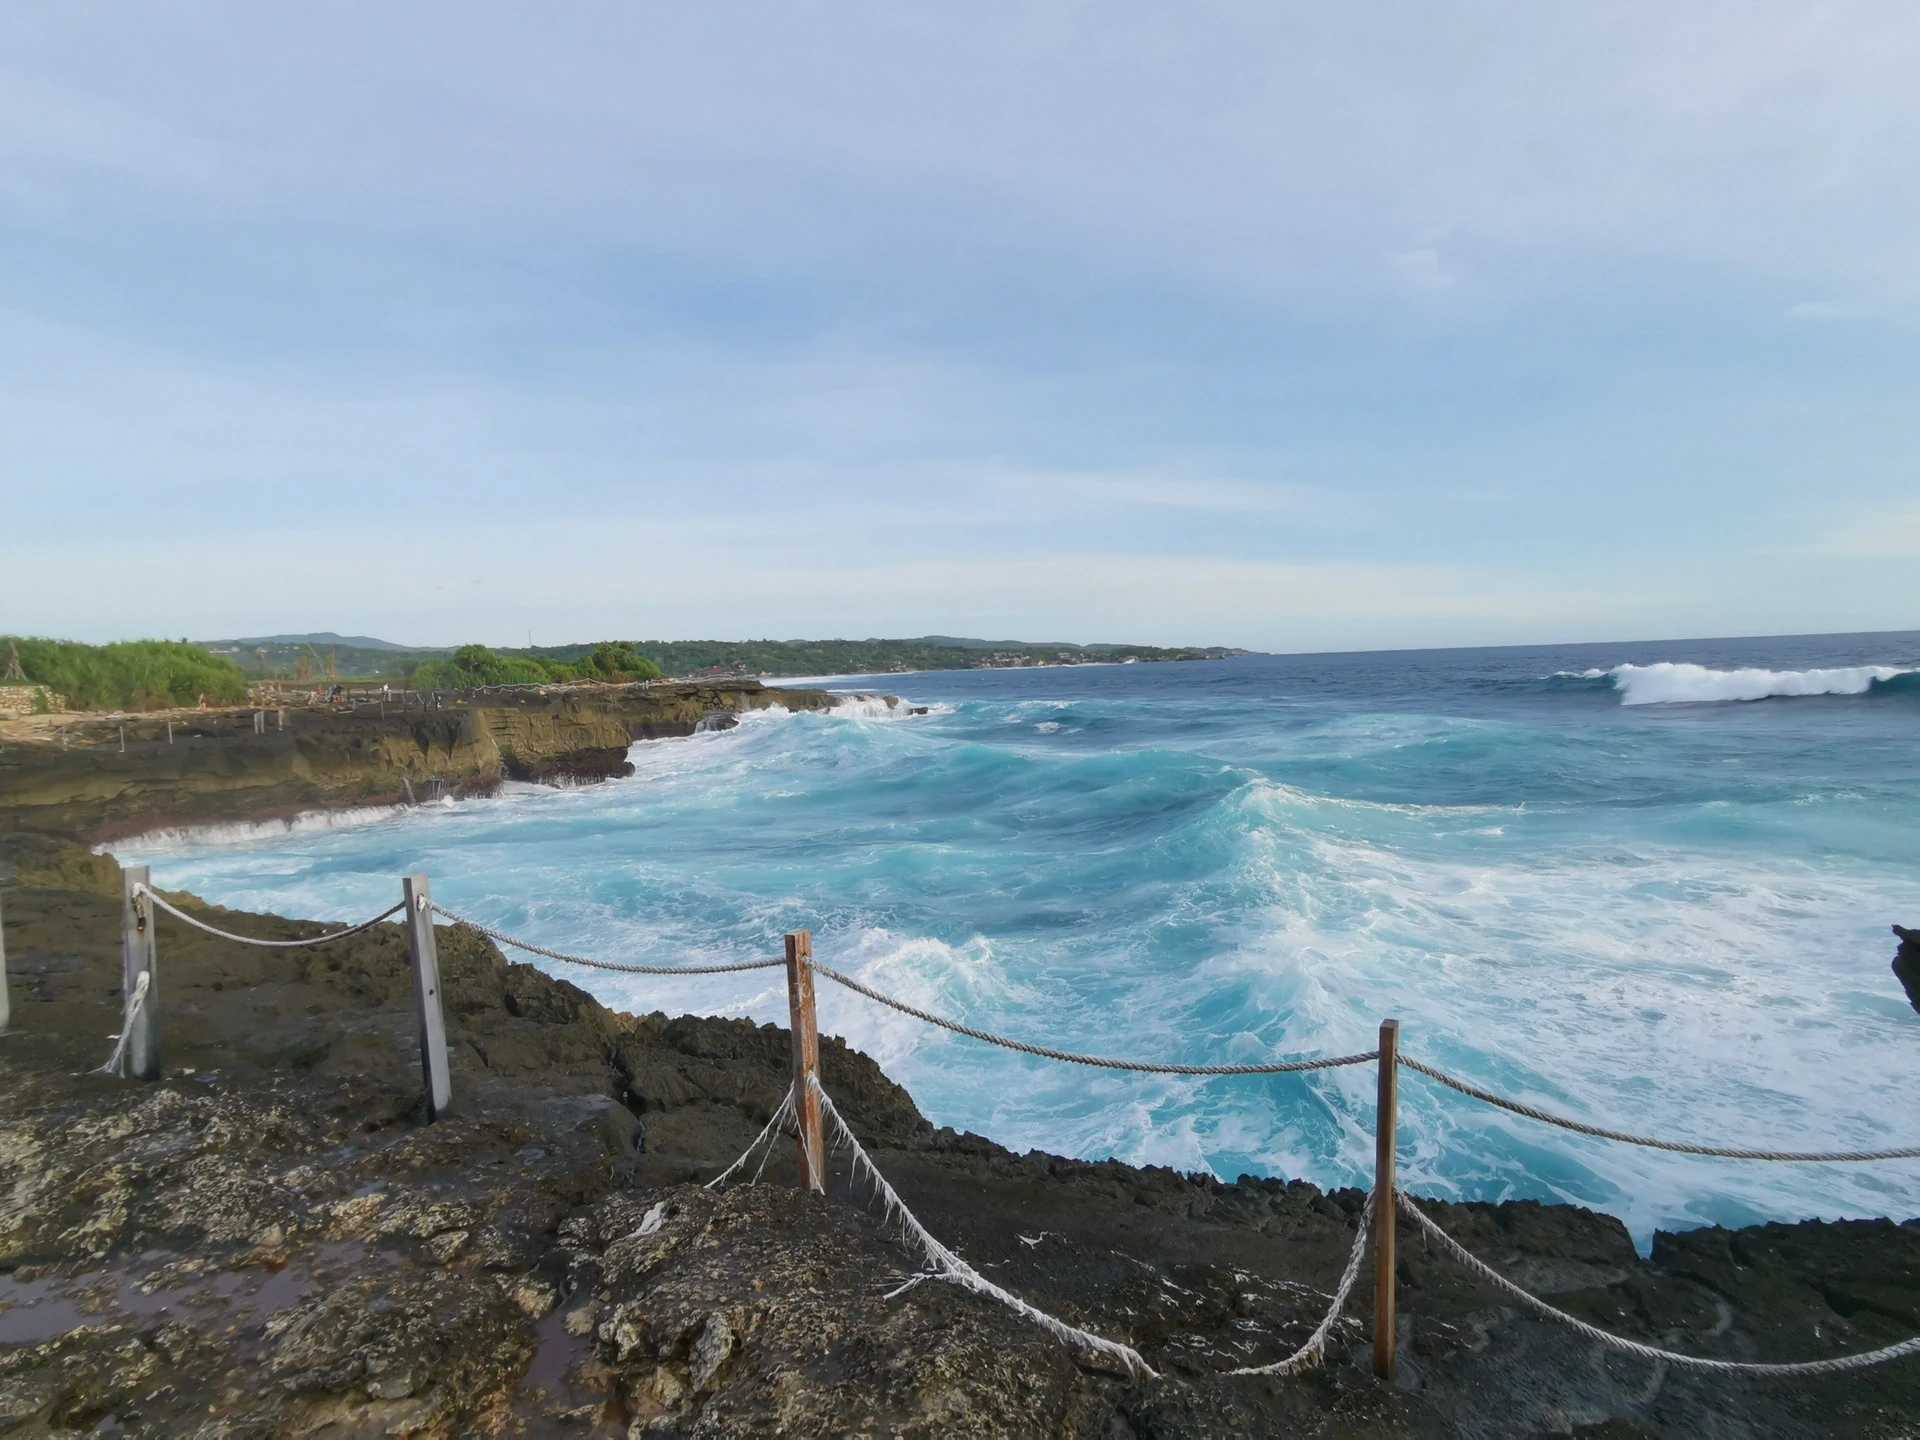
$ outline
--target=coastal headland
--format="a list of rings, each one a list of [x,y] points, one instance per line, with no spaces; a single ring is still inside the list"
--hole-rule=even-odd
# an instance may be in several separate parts
[[[113,861],[69,840],[9,831],[0,841],[0,885],[13,1004],[0,1058],[0,1433],[172,1435],[1201,1435],[1714,1437],[1910,1435],[1920,1410],[1920,1365],[1777,1383],[1682,1372],[1611,1354],[1500,1301],[1440,1254],[1402,1236],[1399,1383],[1371,1377],[1366,1285],[1335,1332],[1325,1368],[1285,1380],[1224,1374],[1288,1354],[1318,1320],[1352,1243],[1363,1197],[1280,1179],[1221,1179],[1007,1151],[986,1138],[935,1128],[869,1058],[826,1038],[822,1081],[884,1174],[925,1225],[995,1281],[1068,1321],[1138,1347],[1163,1378],[1138,1380],[1084,1360],[1000,1305],[935,1280],[910,1286],[918,1264],[833,1154],[825,1197],[803,1191],[791,1142],[780,1140],[759,1182],[704,1189],[765,1125],[791,1078],[788,1035],[740,1020],[618,1014],[459,925],[438,931],[454,1100],[449,1116],[425,1123],[406,942],[395,924],[315,949],[261,952],[159,919],[164,1078],[148,1084],[95,1074],[120,1023],[120,871]],[[1615,1332],[1697,1355],[1796,1361],[1868,1350],[1920,1332],[1920,1222],[1874,1219],[1660,1233],[1643,1259],[1616,1219],[1570,1206],[1423,1203],[1463,1243],[1559,1306]],[[188,913],[245,935],[286,940],[326,927],[216,909],[176,893]]]
[[[304,812],[419,803],[431,798],[486,795],[507,780],[559,783],[598,780],[630,773],[629,748],[637,740],[683,737],[755,709],[822,710],[855,697],[808,688],[768,688],[753,680],[645,684],[505,687],[464,696],[421,696],[343,705],[246,706],[105,716],[21,717],[0,728],[0,828],[50,832],[98,843],[150,832],[206,824],[289,819]]]

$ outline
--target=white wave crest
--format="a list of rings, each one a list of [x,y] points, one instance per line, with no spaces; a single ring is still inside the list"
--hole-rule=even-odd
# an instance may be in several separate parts
[[[857,695],[838,701],[825,713],[837,718],[890,721],[917,718],[916,711],[923,710],[928,716],[953,714],[953,706],[946,704],[934,704],[922,707],[908,700],[894,697],[873,695]]]
[[[1777,697],[1840,696],[1865,694],[1875,681],[1887,681],[1912,671],[1891,666],[1863,666],[1784,671],[1755,668],[1715,670],[1693,663],[1661,662],[1649,665],[1622,664],[1608,671],[1625,705],[1743,701]],[[1589,672],[1581,678],[1598,678],[1600,672]]]
[[[120,855],[168,851],[188,846],[241,846],[298,833],[355,828],[390,821],[425,808],[451,807],[454,803],[449,796],[422,806],[393,805],[352,807],[337,810],[304,812],[286,819],[213,823],[175,827],[165,827],[94,847],[95,853]]]
[[[826,712],[838,718],[881,720],[890,720],[905,712],[901,702],[889,697],[862,695],[839,700]]]

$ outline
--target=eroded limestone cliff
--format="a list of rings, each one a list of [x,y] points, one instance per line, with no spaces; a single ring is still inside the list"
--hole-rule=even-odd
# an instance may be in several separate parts
[[[703,721],[776,705],[792,710],[825,710],[845,697],[818,690],[772,689],[747,680],[722,685],[684,684],[501,693],[440,708],[337,711],[314,707],[268,712],[264,733],[256,733],[252,710],[85,720],[0,743],[0,827],[58,833],[93,842],[191,824],[286,818],[305,811],[416,802],[437,794],[484,795],[505,780],[595,780],[628,773],[627,749],[636,740],[692,735]]]

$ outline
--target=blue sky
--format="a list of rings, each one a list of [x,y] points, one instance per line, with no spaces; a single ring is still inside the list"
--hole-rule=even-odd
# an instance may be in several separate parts
[[[956,633],[1322,648],[1920,627],[1920,10],[1908,4],[1317,5],[529,5],[412,3],[11,6],[0,24],[0,628],[99,638],[328,628],[423,642]]]

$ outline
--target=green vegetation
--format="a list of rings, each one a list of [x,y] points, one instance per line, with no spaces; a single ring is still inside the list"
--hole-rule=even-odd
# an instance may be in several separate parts
[[[1217,648],[991,642],[942,636],[911,639],[642,642],[643,648],[675,676],[713,667],[739,667],[749,674],[786,675],[880,673],[901,670],[940,670],[1124,660],[1154,661],[1217,658],[1241,652]]]
[[[678,677],[716,668],[747,675],[855,674],[1124,660],[1156,661],[1218,658],[1243,652],[1217,647],[1178,647],[991,641],[942,635],[900,639],[712,641],[608,641],[525,648],[409,648],[364,636],[338,637],[325,633],[203,642],[210,653],[232,657],[249,675],[305,683],[328,683],[348,677],[406,682],[419,688],[458,689],[477,685],[651,678],[657,667]]]
[[[622,683],[660,678],[661,668],[626,642],[602,642],[577,658],[564,660],[523,652],[497,652],[478,644],[462,646],[448,658],[422,661],[414,668],[411,679],[416,688],[455,690],[497,685],[557,683],[588,680]]]
[[[147,709],[196,704],[203,694],[209,702],[238,703],[246,699],[248,679],[237,665],[185,641],[142,640],[96,646],[40,638],[0,636],[0,651],[9,641],[17,646],[22,669],[28,680],[63,696],[74,709]]]

